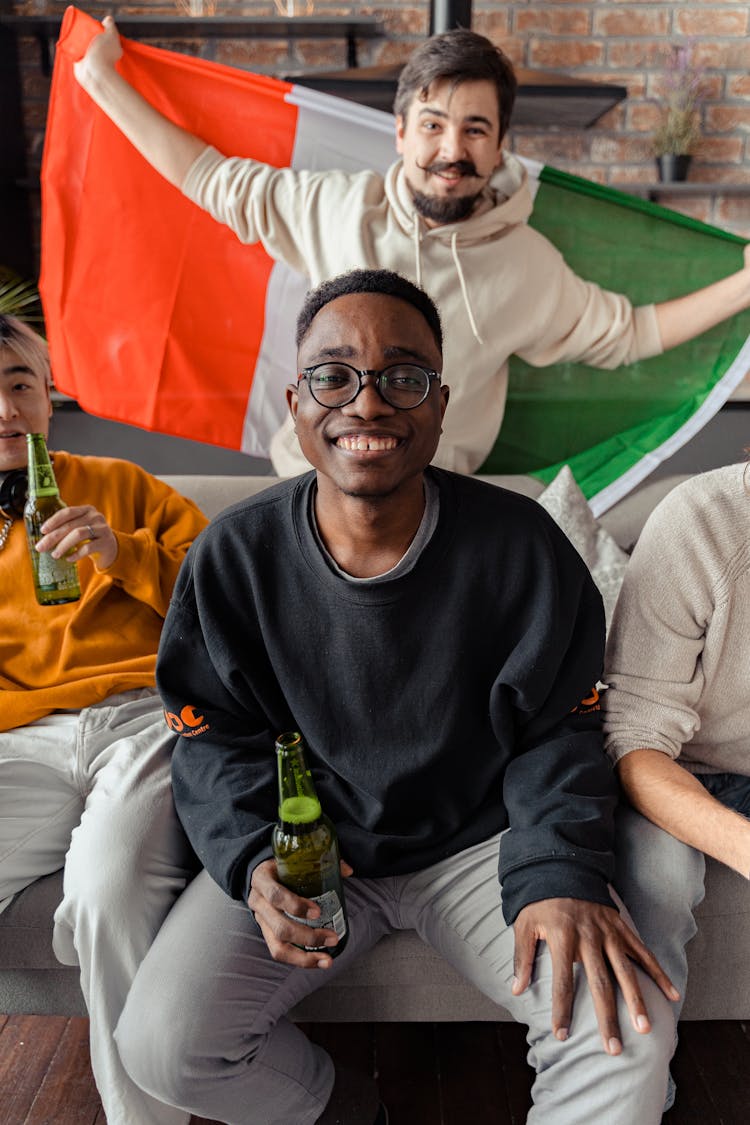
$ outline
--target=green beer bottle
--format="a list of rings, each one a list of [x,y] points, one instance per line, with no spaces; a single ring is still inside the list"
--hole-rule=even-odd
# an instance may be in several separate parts
[[[274,828],[272,844],[280,882],[295,893],[318,904],[322,913],[316,921],[294,916],[295,920],[312,928],[334,929],[339,938],[338,945],[330,947],[304,946],[305,950],[326,952],[335,958],[344,948],[349,934],[340,868],[338,840],[333,824],[323,812],[304,755],[304,742],[299,732],[289,732],[279,736],[276,742],[279,794],[279,820]]]
[[[46,444],[44,434],[27,434],[28,462],[28,492],[24,512],[24,519],[31,561],[36,597],[39,604],[46,606],[78,601],[81,593],[76,564],[63,559],[55,559],[48,553],[39,553],[36,549],[36,543],[44,536],[40,528],[52,514],[66,506],[60,496]]]

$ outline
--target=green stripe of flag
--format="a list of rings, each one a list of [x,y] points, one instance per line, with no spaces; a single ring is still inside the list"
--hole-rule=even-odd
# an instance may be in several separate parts
[[[480,472],[525,472],[550,481],[563,463],[569,463],[584,493],[600,512],[635,484],[711,418],[744,375],[750,360],[742,351],[750,335],[750,310],[665,354],[608,372],[576,363],[535,369],[513,356],[505,419],[497,442]],[[547,167],[542,170],[530,224],[558,247],[574,271],[610,290],[626,293],[636,305],[670,299],[704,286],[742,267],[743,238],[623,192]]]

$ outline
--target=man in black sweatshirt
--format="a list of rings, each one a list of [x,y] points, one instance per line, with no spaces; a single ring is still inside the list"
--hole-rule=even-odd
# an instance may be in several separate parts
[[[178,581],[162,638],[157,679],[171,725],[180,735],[173,759],[173,787],[182,824],[206,869],[179,900],[140,971],[117,1033],[125,1067],[151,1094],[205,1117],[264,1125],[371,1125],[388,1120],[374,1086],[341,1071],[284,1014],[392,929],[413,928],[486,993],[527,1024],[536,1079],[531,1120],[557,1125],[659,1122],[674,1036],[670,983],[618,910],[610,890],[615,782],[602,749],[596,685],[601,669],[604,627],[601,601],[585,566],[562,532],[534,501],[471,479],[430,468],[449,394],[440,381],[442,336],[438,313],[423,291],[388,271],[356,271],[325,283],[309,295],[298,324],[299,380],[287,393],[299,440],[316,471],[281,483],[221,514],[195,543]],[[281,886],[271,852],[271,831],[278,812],[274,737],[289,729],[303,732],[321,805],[338,826],[351,934],[339,958],[299,947],[334,947],[334,931],[306,926],[290,917],[319,918],[318,907]]]

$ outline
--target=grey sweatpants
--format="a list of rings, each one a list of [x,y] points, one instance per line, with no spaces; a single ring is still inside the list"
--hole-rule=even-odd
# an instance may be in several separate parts
[[[57,713],[0,735],[0,909],[37,878],[64,867],[64,896],[55,916],[53,946],[59,961],[80,967],[81,986],[90,1015],[90,1038],[93,1072],[110,1125],[186,1125],[187,1116],[148,1097],[130,1081],[121,1065],[112,1034],[137,968],[168,911],[192,874],[194,859],[175,812],[170,785],[170,759],[175,738],[164,722],[161,701],[152,689],[140,689],[116,695],[78,712]]]
[[[662,1119],[669,1061],[674,1046],[674,1019],[669,1003],[645,974],[639,977],[654,1029],[647,1036],[634,1032],[623,1001],[619,1006],[624,1051],[615,1058],[604,1053],[588,987],[578,964],[574,1014],[567,1042],[558,1042],[551,1033],[551,965],[546,946],[541,945],[532,986],[520,997],[512,996],[514,932],[503,921],[497,875],[498,837],[417,873],[374,880],[351,877],[345,885],[351,931],[347,947],[329,970],[291,968],[273,961],[247,907],[228,898],[204,872],[192,883],[172,910],[139,971],[116,1032],[122,1060],[134,1080],[155,1097],[204,1116],[236,1125],[313,1125],[327,1104],[335,1075],[331,1059],[284,1016],[302,997],[344,972],[352,961],[390,931],[411,927],[474,984],[528,1026],[529,1060],[536,1071],[530,1122],[552,1125],[654,1125]]]

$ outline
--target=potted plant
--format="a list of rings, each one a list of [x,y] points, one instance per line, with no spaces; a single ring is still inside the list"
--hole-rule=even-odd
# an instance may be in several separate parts
[[[692,153],[700,135],[699,107],[703,96],[703,68],[695,63],[693,46],[690,42],[680,45],[673,45],[666,62],[666,69],[659,86],[664,103],[661,121],[652,138],[652,145],[660,181],[686,179]]]
[[[40,299],[36,285],[30,281],[23,280],[10,269],[0,265],[0,314],[13,315],[30,323],[41,323],[43,319],[41,313]]]

